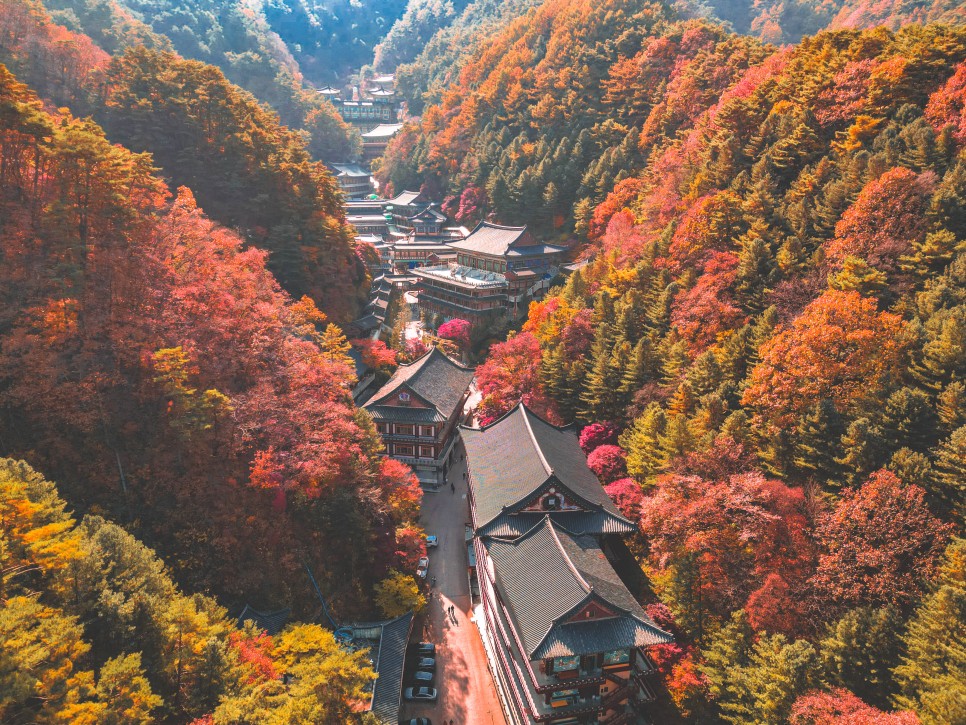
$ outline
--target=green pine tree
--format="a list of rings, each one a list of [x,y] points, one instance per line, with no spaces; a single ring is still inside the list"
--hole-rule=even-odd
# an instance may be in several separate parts
[[[825,678],[832,685],[848,689],[867,702],[881,708],[887,708],[891,696],[895,691],[892,669],[899,663],[902,620],[895,609],[887,607],[882,609],[860,608],[847,612],[840,620],[829,626],[827,633],[818,646]]]
[[[954,539],[949,546],[933,592],[925,598],[912,617],[902,643],[904,651],[902,662],[894,671],[901,692],[895,699],[896,707],[912,709],[918,714],[924,725],[946,725],[966,722],[966,539]]]
[[[795,453],[794,464],[796,469],[808,475],[813,475],[824,483],[838,476],[839,469],[835,459],[838,451],[841,437],[844,432],[842,420],[833,403],[827,399],[822,399],[812,406],[799,422],[795,437]]]
[[[932,488],[937,497],[955,512],[961,521],[966,520],[966,425],[959,428],[946,440],[941,443],[937,450],[934,464],[934,475],[935,483]]]
[[[661,438],[666,428],[667,420],[665,413],[658,403],[651,403],[644,411],[620,437],[620,445],[627,453],[626,465],[629,475],[643,485],[662,471],[664,459],[659,447]]]
[[[858,485],[867,478],[869,474],[880,467],[887,459],[887,452],[883,444],[884,431],[864,416],[850,423],[841,439],[842,455],[834,460],[843,469],[844,479],[851,485]]]

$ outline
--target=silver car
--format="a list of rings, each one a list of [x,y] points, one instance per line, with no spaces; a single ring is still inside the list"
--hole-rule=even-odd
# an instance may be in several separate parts
[[[428,687],[410,687],[405,689],[404,694],[405,701],[426,701],[435,702],[438,696],[436,688]]]

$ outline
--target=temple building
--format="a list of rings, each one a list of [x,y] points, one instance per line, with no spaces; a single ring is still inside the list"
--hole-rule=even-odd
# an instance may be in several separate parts
[[[457,427],[461,419],[475,371],[452,360],[436,347],[411,364],[400,365],[390,379],[363,406],[374,422],[386,446],[386,454],[409,465],[421,482],[436,486],[444,483],[450,453],[458,434]]]
[[[544,723],[563,725],[646,723],[648,703],[654,700],[654,686],[648,681],[656,669],[646,650],[674,639],[653,622],[619,577],[605,554],[606,538],[632,532],[635,525],[620,514],[586,463],[573,428],[552,426],[520,403],[501,419],[482,429],[460,428],[466,449],[476,571],[484,618],[480,624],[495,664],[496,678],[513,725]]]
[[[464,239],[449,242],[456,255],[456,261],[425,267],[414,272],[420,279],[420,306],[447,319],[458,317],[477,323],[505,314],[514,320],[527,312],[530,301],[543,295],[556,275],[567,251],[564,247],[542,243],[534,239],[526,227],[514,227],[482,222]]]
[[[464,227],[454,227],[446,226],[447,216],[431,205],[411,216],[405,217],[403,223],[395,225],[391,233],[393,237],[391,263],[393,269],[401,273],[423,266],[436,266],[456,261],[457,253],[452,244],[465,238],[470,232]]]
[[[403,190],[393,198],[386,201],[384,211],[390,215],[392,223],[400,236],[406,236],[413,230],[409,221],[430,207],[432,201],[421,191]]]
[[[389,142],[402,128],[402,124],[386,122],[383,122],[362,133],[363,148],[362,149],[363,161],[368,164],[374,159],[382,156]],[[343,116],[348,120],[350,119],[343,112]],[[393,114],[395,110],[393,106]]]
[[[370,172],[357,164],[331,163],[329,167],[344,194],[346,199],[360,199],[372,193],[373,189]]]

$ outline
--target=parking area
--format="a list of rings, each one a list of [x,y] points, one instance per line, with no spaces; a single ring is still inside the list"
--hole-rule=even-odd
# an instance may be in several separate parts
[[[465,540],[465,526],[470,519],[464,479],[465,461],[464,457],[450,465],[449,480],[453,482],[453,490],[449,485],[441,486],[438,492],[427,492],[423,500],[422,523],[427,533],[438,536],[439,546],[429,549],[430,564],[428,578],[436,577],[422,631],[413,630],[412,640],[430,642],[436,645],[436,675],[430,686],[438,689],[438,700],[434,703],[403,702],[402,718],[426,717],[432,720],[433,725],[452,722],[458,725],[506,725],[479,634],[471,618],[473,614],[469,586]],[[408,657],[403,689],[413,686],[412,674],[417,655],[411,651]]]

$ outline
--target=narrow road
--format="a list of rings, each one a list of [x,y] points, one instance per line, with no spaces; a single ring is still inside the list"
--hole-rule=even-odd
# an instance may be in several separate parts
[[[432,593],[425,631],[413,633],[413,640],[431,641],[437,645],[437,670],[434,685],[439,691],[438,703],[431,704],[403,703],[402,718],[427,717],[436,725],[452,721],[457,725],[506,725],[479,634],[473,621],[465,540],[465,526],[469,521],[469,510],[464,480],[465,458],[462,454],[462,446],[458,444],[456,456],[463,458],[450,467],[449,478],[455,486],[455,492],[448,486],[441,486],[438,492],[424,494],[421,522],[428,534],[437,534],[440,542],[438,548],[429,550],[430,565],[428,578],[437,577]],[[404,689],[410,685],[404,682]]]

